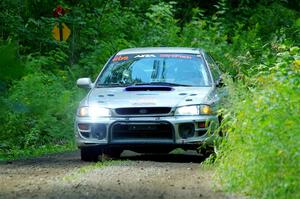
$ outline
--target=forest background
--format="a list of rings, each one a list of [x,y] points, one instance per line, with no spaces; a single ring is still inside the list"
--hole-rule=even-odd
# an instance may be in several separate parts
[[[225,81],[229,94],[221,111],[224,116],[222,130],[228,133],[218,145],[218,152],[214,160],[216,171],[216,179],[223,186],[224,190],[237,192],[257,198],[300,198],[300,68],[300,2],[296,0],[203,0],[199,1],[189,0],[176,1],[164,0],[62,0],[58,1],[48,0],[1,0],[0,5],[0,137],[0,159],[12,159],[74,149],[73,124],[75,108],[86,92],[75,87],[76,78],[87,77],[95,78],[109,57],[119,50],[125,48],[149,46],[171,46],[202,47],[214,56],[225,75]],[[64,23],[70,28],[71,34],[67,41],[59,42],[53,38],[52,31],[56,23]],[[53,11],[59,4],[65,9],[65,15],[54,18]]]

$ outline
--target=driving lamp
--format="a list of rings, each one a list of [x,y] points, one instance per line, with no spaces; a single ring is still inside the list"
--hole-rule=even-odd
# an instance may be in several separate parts
[[[212,114],[212,110],[210,106],[208,105],[194,105],[190,106],[185,106],[177,108],[175,112],[175,115],[207,115]]]
[[[80,107],[78,111],[78,116],[83,117],[106,117],[111,116],[111,114],[110,109],[102,107],[96,106],[91,106],[89,107]]]

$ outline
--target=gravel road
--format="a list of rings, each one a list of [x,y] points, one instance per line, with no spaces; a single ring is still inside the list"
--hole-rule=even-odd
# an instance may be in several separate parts
[[[135,198],[150,199],[157,198],[161,199],[166,198],[189,198],[193,199],[198,198],[209,198],[213,199],[226,198],[237,198],[216,190],[215,189],[212,182],[213,169],[201,167],[200,164],[203,159],[200,155],[192,154],[146,155],[140,155],[130,152],[126,152],[122,154],[121,160],[115,161],[106,161],[103,163],[89,163],[80,161],[80,156],[78,151],[74,152],[50,155],[27,160],[21,160],[10,162],[0,162],[0,198],[72,198],[108,198],[112,199]]]

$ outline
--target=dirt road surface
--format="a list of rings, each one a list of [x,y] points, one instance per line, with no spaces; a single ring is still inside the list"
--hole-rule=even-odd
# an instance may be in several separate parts
[[[82,162],[78,151],[66,153],[57,154],[40,157],[27,160],[21,160],[10,162],[0,162],[0,198],[6,199],[13,198],[80,198],[98,198],[121,199],[133,198],[152,199],[176,198],[180,199],[187,198],[206,198],[216,199],[231,198],[237,198],[216,190],[213,185],[212,179],[213,169],[201,167],[200,164],[203,159],[200,155],[192,154],[149,155],[142,155],[126,152],[122,154],[121,160],[115,161],[106,161],[103,163],[92,163]]]

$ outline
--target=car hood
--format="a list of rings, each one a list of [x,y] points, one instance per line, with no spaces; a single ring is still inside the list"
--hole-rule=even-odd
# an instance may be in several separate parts
[[[212,87],[169,87],[172,89],[169,91],[162,91],[158,90],[152,91],[129,91],[122,87],[117,87],[113,88],[95,88],[91,90],[87,98],[86,104],[93,105],[98,104],[101,106],[109,108],[137,107],[172,107],[183,106],[193,104],[202,104],[200,103],[208,104],[208,97],[212,92]]]

